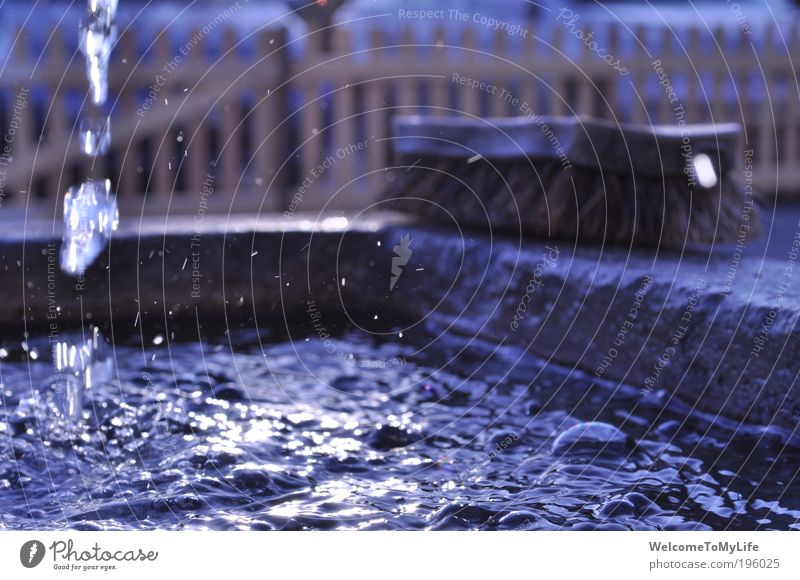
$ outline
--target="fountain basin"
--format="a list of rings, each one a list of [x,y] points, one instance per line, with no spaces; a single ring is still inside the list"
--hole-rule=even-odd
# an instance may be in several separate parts
[[[794,324],[800,311],[800,289],[789,285],[775,309],[777,285],[786,275],[787,265],[777,261],[742,261],[734,266],[725,255],[684,254],[592,247],[571,248],[570,244],[490,237],[479,233],[451,231],[418,223],[398,215],[377,213],[349,219],[337,217],[320,220],[312,216],[170,218],[123,225],[96,264],[79,280],[62,275],[56,261],[60,236],[49,223],[28,222],[26,228],[8,229],[0,239],[0,263],[4,301],[0,324],[6,339],[93,323],[122,334],[150,335],[167,332],[197,338],[198,323],[207,330],[275,325],[291,328],[308,323],[310,303],[328,319],[328,329],[354,325],[366,332],[380,334],[394,328],[460,337],[466,346],[474,337],[524,348],[536,356],[588,372],[593,377],[626,382],[642,389],[642,396],[663,389],[706,412],[736,419],[795,430],[800,412],[795,376],[800,369],[799,342]],[[412,256],[391,291],[393,247],[409,236]]]

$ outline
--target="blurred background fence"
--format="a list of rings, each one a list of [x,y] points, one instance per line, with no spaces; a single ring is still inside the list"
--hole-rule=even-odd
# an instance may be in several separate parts
[[[798,80],[790,56],[798,53],[798,26],[782,30],[767,25],[754,49],[752,34],[730,27],[710,33],[690,28],[682,42],[668,29],[629,30],[614,21],[595,27],[581,21],[584,34],[591,30],[607,58],[576,37],[575,27],[551,22],[545,38],[531,22],[525,34],[499,29],[486,36],[486,27],[468,22],[423,31],[411,20],[388,29],[381,23],[311,32],[300,43],[280,27],[263,28],[252,34],[220,20],[192,29],[123,27],[112,55],[109,78],[113,142],[103,170],[111,174],[123,210],[152,213],[197,211],[199,194],[206,186],[208,211],[293,211],[364,208],[375,200],[389,159],[388,135],[391,115],[421,112],[444,115],[588,114],[625,121],[661,123],[736,121],[746,127],[746,147],[754,150],[754,181],[764,193],[790,197],[800,194]],[[31,47],[26,29],[35,22],[10,32],[12,48],[0,72],[0,120],[4,133],[0,170],[2,206],[53,215],[66,188],[91,169],[79,151],[77,118],[88,91],[83,66],[75,40],[56,27],[41,51]],[[223,47],[214,53],[204,47],[212,39]],[[610,66],[608,54],[621,62]]]

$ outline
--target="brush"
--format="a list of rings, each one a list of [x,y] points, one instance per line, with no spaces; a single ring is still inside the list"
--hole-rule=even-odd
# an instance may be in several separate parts
[[[679,248],[688,245],[724,244],[735,241],[744,218],[752,236],[756,225],[752,202],[736,177],[736,153],[741,128],[736,124],[716,124],[661,126],[622,124],[587,117],[539,116],[488,118],[401,116],[393,118],[393,164],[383,196],[393,208],[435,221],[560,239]]]

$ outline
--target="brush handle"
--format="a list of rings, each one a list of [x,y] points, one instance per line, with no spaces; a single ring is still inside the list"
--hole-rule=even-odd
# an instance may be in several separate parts
[[[691,170],[692,160],[700,153],[708,155],[720,175],[736,167],[736,148],[741,130],[738,124],[694,124],[658,126],[616,123],[589,117],[545,116],[530,116],[499,118],[400,116],[393,119],[393,149],[400,156],[425,155],[465,159],[478,155],[491,159],[535,158],[540,159],[567,159],[574,165],[608,171],[656,176],[685,174]]]
[[[567,117],[539,117],[542,125],[537,125],[530,117],[480,118],[414,116],[396,116],[393,120],[393,147],[395,152],[404,155],[427,155],[458,158],[470,157],[477,155],[493,159],[504,158],[518,158],[526,156],[541,158],[556,157],[552,135],[560,141],[567,131],[571,131],[574,120]]]

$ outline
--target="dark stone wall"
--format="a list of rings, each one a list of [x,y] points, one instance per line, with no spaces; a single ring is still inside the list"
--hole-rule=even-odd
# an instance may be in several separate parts
[[[393,217],[374,215],[347,222],[297,219],[206,219],[200,224],[183,217],[117,231],[106,254],[79,281],[61,274],[57,266],[58,238],[44,228],[6,231],[0,239],[0,265],[3,302],[0,317],[4,340],[46,333],[53,323],[61,330],[87,323],[99,324],[109,337],[170,331],[188,339],[232,329],[271,328],[291,335],[315,332],[308,310],[310,300],[325,319],[326,333],[348,325],[380,335],[398,327],[436,337],[440,333],[462,338],[467,349],[471,337],[519,346],[540,357],[642,388],[642,396],[663,388],[705,412],[795,429],[800,413],[796,381],[800,363],[800,345],[795,327],[800,309],[800,289],[784,261],[732,261],[729,255],[659,253],[611,248],[573,247],[571,243],[524,241],[442,229]],[[393,249],[404,234],[410,236],[412,256],[390,291]]]

